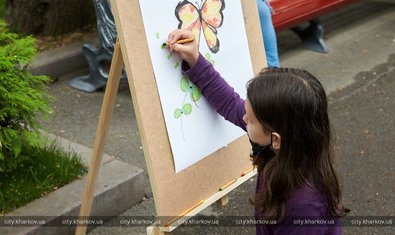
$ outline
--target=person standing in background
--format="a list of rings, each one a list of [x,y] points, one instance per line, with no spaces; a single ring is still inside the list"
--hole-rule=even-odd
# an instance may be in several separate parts
[[[257,6],[259,14],[260,23],[262,35],[264,42],[265,51],[268,67],[280,67],[278,52],[276,35],[272,21],[271,14],[271,9],[269,4],[269,0],[257,0]]]

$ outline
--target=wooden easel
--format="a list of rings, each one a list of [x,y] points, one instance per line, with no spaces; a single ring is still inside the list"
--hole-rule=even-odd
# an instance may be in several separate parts
[[[121,77],[122,69],[124,65],[119,41],[117,40],[116,42],[108,80],[103,101],[102,107],[96,132],[96,136],[93,148],[93,155],[89,165],[89,170],[87,176],[87,180],[83,196],[82,203],[79,214],[79,217],[88,217],[90,216],[93,199],[94,191],[104,152],[105,142],[108,134],[117,93]],[[147,228],[147,234],[160,234],[169,233],[175,229],[179,225],[178,221],[183,219],[185,217],[190,217],[195,215],[217,201],[222,206],[228,203],[229,200],[227,194],[234,189],[255,175],[256,171],[251,171],[224,189],[215,194],[197,206],[190,209],[185,213],[178,217],[165,227],[155,224]],[[77,226],[75,235],[81,235],[86,234],[87,226]]]
[[[81,206],[79,216],[85,218],[90,216],[95,186],[101,163],[106,139],[108,134],[123,66],[125,66],[139,130],[141,136],[145,159],[155,202],[156,216],[171,215],[175,219],[169,219],[161,224],[155,224],[147,228],[147,234],[162,234],[171,232],[179,225],[178,221],[186,217],[190,218],[217,201],[224,205],[228,202],[227,194],[247,180],[255,175],[256,171],[248,171],[251,167],[249,158],[240,158],[251,150],[246,135],[240,138],[178,174],[175,173],[171,149],[164,120],[160,101],[151,61],[140,10],[138,0],[112,0],[112,8],[119,38],[116,42],[96,134],[93,150],[93,155],[89,165],[89,169]],[[241,0],[242,2],[249,47],[254,73],[258,73],[266,63],[263,42],[260,30],[258,14],[255,1]],[[79,225],[76,231],[77,235],[86,234],[87,225]],[[221,191],[217,190],[222,186],[227,186]],[[239,173],[248,172],[244,176]],[[232,183],[228,184],[231,179]]]

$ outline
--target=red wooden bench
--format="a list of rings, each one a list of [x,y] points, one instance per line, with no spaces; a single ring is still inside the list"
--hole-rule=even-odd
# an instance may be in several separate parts
[[[270,4],[273,9],[273,13],[272,17],[275,30],[280,31],[286,29],[292,29],[301,39],[305,48],[318,52],[325,53],[328,51],[323,39],[324,30],[318,19],[318,17],[323,15],[328,12],[336,9],[356,1],[358,0],[269,0]],[[298,25],[309,20],[310,25],[305,28],[298,27]]]

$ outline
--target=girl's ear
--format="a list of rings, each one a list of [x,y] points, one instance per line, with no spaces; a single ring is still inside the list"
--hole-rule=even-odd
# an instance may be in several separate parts
[[[272,132],[272,146],[274,150],[279,150],[281,146],[281,137],[278,133],[274,132]]]

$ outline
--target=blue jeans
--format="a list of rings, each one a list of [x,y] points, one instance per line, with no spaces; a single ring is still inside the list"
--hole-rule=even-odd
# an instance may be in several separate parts
[[[268,67],[280,67],[280,64],[278,54],[276,35],[272,21],[271,14],[271,10],[268,4],[269,3],[264,0],[257,0],[257,4],[259,15],[262,34],[263,39],[265,48],[266,59],[267,61]]]

